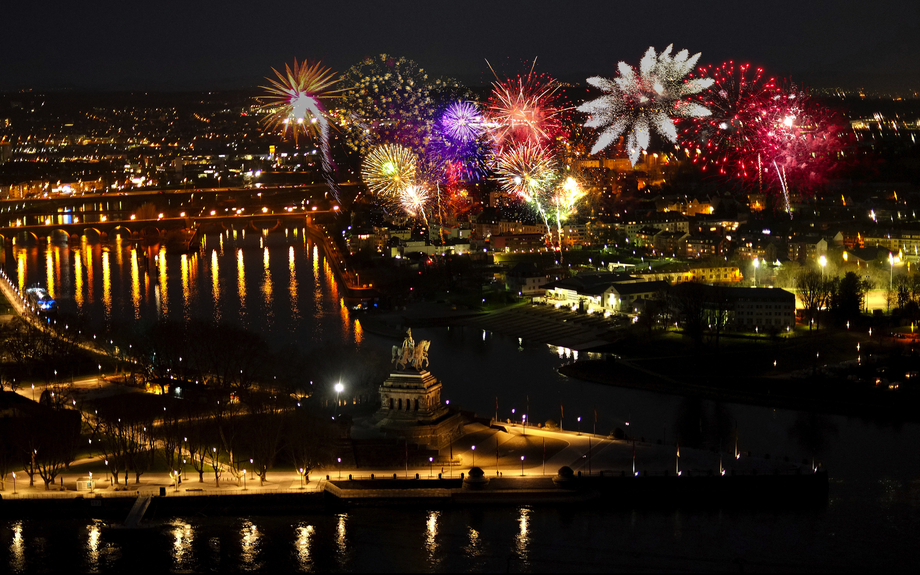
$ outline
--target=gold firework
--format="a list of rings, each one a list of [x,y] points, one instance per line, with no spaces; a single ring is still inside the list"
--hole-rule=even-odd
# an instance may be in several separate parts
[[[403,189],[414,184],[417,170],[417,159],[415,155],[409,148],[395,144],[386,144],[375,147],[364,159],[361,172],[363,180],[373,194],[380,196],[387,196],[396,199]]]

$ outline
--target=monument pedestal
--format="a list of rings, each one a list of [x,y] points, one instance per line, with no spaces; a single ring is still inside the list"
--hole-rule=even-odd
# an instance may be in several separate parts
[[[437,449],[449,444],[451,435],[462,428],[463,419],[459,413],[451,412],[449,408],[441,403],[441,384],[428,370],[416,371],[393,371],[379,388],[381,406],[375,416],[376,424],[382,431],[405,437],[407,441]]]

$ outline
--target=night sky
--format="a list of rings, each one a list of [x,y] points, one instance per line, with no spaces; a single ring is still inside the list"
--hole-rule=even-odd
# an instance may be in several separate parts
[[[258,86],[271,69],[297,58],[319,59],[340,72],[365,56],[384,52],[413,59],[434,75],[451,75],[473,86],[491,81],[486,58],[502,72],[517,73],[536,56],[539,70],[570,82],[583,82],[588,75],[615,75],[619,59],[635,65],[649,45],[702,52],[700,64],[742,59],[763,66],[768,74],[813,87],[863,87],[875,90],[920,89],[920,3],[907,0],[775,0],[756,3],[731,1],[686,1],[628,2],[613,0],[570,2],[529,2],[485,1],[319,2],[308,0],[243,1],[239,0],[85,1],[4,1],[0,31],[0,90],[36,89],[145,90],[225,89]]]

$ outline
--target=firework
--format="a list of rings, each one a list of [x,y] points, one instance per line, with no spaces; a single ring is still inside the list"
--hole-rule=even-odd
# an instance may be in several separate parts
[[[430,203],[432,198],[430,191],[421,185],[411,184],[401,188],[398,194],[398,202],[401,208],[411,217],[421,217],[427,226],[428,223],[426,209]]]
[[[402,189],[415,183],[417,172],[417,157],[411,150],[403,146],[392,144],[387,144],[375,147],[365,158],[362,165],[362,178],[369,189],[374,195],[394,198],[398,196]]]
[[[459,101],[451,104],[446,108],[438,121],[438,127],[447,139],[457,145],[469,144],[479,138],[485,129],[484,120],[478,107],[472,102]]]
[[[335,74],[318,62],[311,64],[306,61],[299,64],[295,58],[293,67],[286,65],[284,74],[272,68],[278,79],[266,78],[270,84],[262,88],[267,91],[262,108],[271,112],[263,121],[269,130],[281,129],[283,135],[290,130],[296,143],[300,133],[319,136],[323,169],[327,182],[335,197],[339,198],[332,176],[334,167],[329,146],[329,123],[321,99],[333,97],[334,91],[329,90],[337,81]]]
[[[511,143],[527,141],[546,144],[561,132],[560,108],[556,105],[556,98],[559,85],[554,79],[534,73],[532,68],[527,75],[504,81],[493,82],[493,91],[490,99],[487,113],[491,133],[497,147],[502,147]]]
[[[299,64],[295,58],[293,67],[286,65],[284,74],[272,68],[278,79],[266,78],[271,84],[262,88],[268,93],[263,98],[262,109],[272,112],[262,122],[271,130],[280,128],[284,135],[290,130],[296,142],[300,134],[322,135],[322,131],[329,128],[320,99],[331,97],[333,93],[329,89],[338,81],[329,68],[323,68],[319,62],[311,64],[307,60]]]
[[[484,137],[485,121],[477,106],[469,101],[454,101],[446,107],[433,126],[427,149],[426,158],[429,165],[432,181],[450,183],[452,178],[456,179],[477,180],[486,172],[485,159],[489,151]]]
[[[525,142],[503,149],[498,155],[495,164],[495,170],[499,184],[505,192],[521,198],[527,202],[542,202],[542,196],[549,191],[556,176],[554,159],[541,145],[530,142]]]
[[[428,74],[412,60],[382,54],[375,57],[369,57],[349,69],[345,76],[345,83],[350,86],[344,94],[343,107],[340,120],[346,131],[346,140],[349,147],[364,156],[372,146],[384,143],[396,143],[410,148],[420,154],[424,151],[434,119],[436,108],[432,93],[454,86],[455,82],[448,80],[429,80]]]
[[[687,49],[671,56],[672,44],[658,55],[651,46],[640,62],[638,76],[635,69],[624,62],[618,63],[619,76],[613,80],[594,76],[587,82],[608,94],[579,106],[577,110],[591,115],[584,126],[603,129],[590,153],[595,155],[619,139],[621,134],[627,133],[627,147],[630,160],[634,166],[641,151],[647,149],[653,127],[663,138],[675,143],[677,134],[673,119],[706,116],[711,112],[700,104],[682,98],[701,92],[714,83],[711,78],[686,79],[701,54],[690,56]]]
[[[790,197],[791,187],[801,193],[808,193],[823,182],[836,163],[836,159],[843,147],[841,136],[842,126],[835,114],[814,102],[805,93],[793,88],[775,94],[769,103],[758,110],[760,119],[750,147],[745,148],[749,163],[757,162],[759,183],[763,188],[763,178],[767,179],[766,192],[771,189],[770,182],[774,182],[782,193],[786,211],[791,213]]]
[[[732,62],[727,62],[718,67],[708,66],[699,68],[699,74],[714,79],[713,87],[699,98],[712,114],[695,119],[683,133],[687,141],[684,145],[697,149],[692,162],[702,164],[702,169],[712,166],[722,175],[748,177],[758,172],[756,162],[752,163],[746,151],[752,146],[761,125],[763,111],[770,106],[780,92],[773,78],[764,78],[762,69]]]

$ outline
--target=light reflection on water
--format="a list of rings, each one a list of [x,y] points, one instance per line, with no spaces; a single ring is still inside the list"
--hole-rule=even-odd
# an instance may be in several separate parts
[[[116,323],[162,319],[182,321],[198,318],[233,322],[260,332],[274,345],[295,341],[304,347],[336,341],[351,342],[364,338],[353,326],[354,318],[349,305],[344,305],[332,268],[326,260],[323,250],[298,229],[264,235],[230,231],[203,237],[201,251],[184,254],[168,253],[163,246],[148,248],[117,239],[107,243],[94,243],[84,240],[56,243],[16,244],[13,249],[13,261],[6,264],[7,271],[18,275],[12,281],[23,289],[35,283],[47,284],[64,313],[82,313],[98,326],[107,320]]]
[[[240,559],[241,567],[245,570],[252,570],[261,568],[260,556],[261,550],[261,536],[258,527],[252,522],[247,520],[243,524],[240,530],[241,540],[241,554]]]
[[[514,551],[518,559],[524,566],[528,566],[530,562],[529,559],[531,543],[531,539],[529,527],[531,511],[528,507],[523,507],[519,509],[519,517],[518,521],[519,527],[519,532],[515,538],[514,545]]]
[[[296,538],[294,543],[295,549],[295,555],[300,569],[306,571],[312,571],[313,565],[313,559],[311,555],[311,547],[312,539],[315,530],[313,525],[301,523],[296,528]]]
[[[173,528],[172,533],[174,537],[173,548],[173,564],[175,569],[180,570],[189,570],[194,564],[193,546],[194,540],[194,531],[192,525],[177,518],[172,524]]]
[[[435,568],[439,565],[441,558],[439,552],[437,536],[438,536],[438,523],[440,511],[430,511],[428,515],[426,523],[425,546],[427,553],[427,557],[429,568]]]
[[[10,547],[10,566],[13,572],[19,572],[25,569],[25,558],[24,545],[22,533],[22,521],[17,521],[12,527],[13,535]]]

